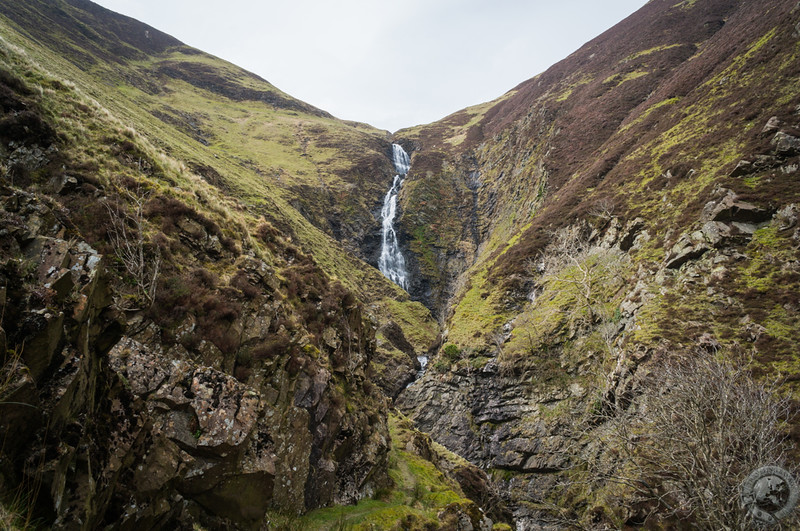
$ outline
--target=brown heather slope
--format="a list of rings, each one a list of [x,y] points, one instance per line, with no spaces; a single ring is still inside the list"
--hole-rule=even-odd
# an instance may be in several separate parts
[[[743,360],[752,376],[779,381],[781,390],[797,398],[799,366],[793,340],[800,335],[800,232],[796,229],[800,187],[800,6],[793,0],[768,2],[655,0],[558,64],[489,103],[468,108],[435,123],[398,132],[397,139],[415,151],[402,198],[401,230],[412,253],[416,293],[437,309],[445,328],[443,348],[431,362],[432,370],[400,397],[401,408],[438,442],[492,472],[498,489],[506,494],[519,525],[571,524],[589,526],[653,525],[670,510],[641,498],[642,491],[591,479],[597,463],[624,470],[619,451],[608,439],[610,421],[597,422],[598,411],[637,411],[636,398],[654,383],[647,375],[668,358],[688,359],[714,352],[723,359]],[[739,470],[728,481],[737,486],[747,472]],[[787,431],[796,440],[798,429],[793,423]]]
[[[537,217],[558,224],[581,212],[578,203],[603,180],[625,154],[634,150],[644,131],[657,134],[671,126],[661,119],[662,130],[653,130],[653,123],[670,108],[671,98],[683,98],[713,71],[717,62],[734,56],[736,48],[747,46],[762,27],[772,28],[769,20],[756,21],[757,25],[741,19],[735,31],[729,26],[708,51],[709,39],[726,25],[726,19],[737,10],[737,1],[671,4],[651,2],[630,17],[535,78],[521,84],[495,102],[463,110],[433,124],[398,132],[398,138],[412,142],[418,151],[411,177],[432,171],[440,181],[454,166],[462,173],[447,187],[460,191],[461,214],[470,205],[469,191],[478,186],[479,242],[488,241],[495,226],[514,217],[517,227],[530,220],[532,211],[541,207],[544,191],[558,214]],[[400,223],[413,245],[434,249],[438,246],[419,243],[417,217],[426,220],[440,210],[446,211],[453,198],[421,197],[412,194],[402,203],[410,218]],[[511,253],[501,274],[506,275],[522,266],[519,256],[529,251],[540,230],[533,228],[517,247],[521,254]],[[456,234],[440,231],[433,240],[472,243],[474,231],[465,226]],[[655,110],[649,121],[623,130],[624,126]],[[582,209],[601,198],[596,192],[584,200]],[[615,189],[605,185],[605,195],[616,193]],[[557,193],[568,184],[569,190]],[[556,194],[560,204],[552,202]],[[438,284],[434,292],[445,288]],[[452,242],[447,251],[454,252]]]

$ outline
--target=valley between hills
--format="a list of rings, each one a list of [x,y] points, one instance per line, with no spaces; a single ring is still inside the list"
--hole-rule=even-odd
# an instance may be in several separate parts
[[[482,530],[587,529],[749,529],[765,521],[787,530],[798,525],[797,511],[789,507],[798,469],[800,367],[796,345],[800,328],[800,7],[796,0],[655,0],[552,67],[498,97],[431,123],[392,133],[341,119],[279,90],[266,80],[87,0],[3,0],[0,10],[0,522],[7,529],[413,529]],[[385,201],[398,173],[397,150],[410,155],[410,167],[396,190],[392,227],[403,260],[406,290],[381,275]],[[768,465],[784,470],[772,492],[742,498],[752,472]]]

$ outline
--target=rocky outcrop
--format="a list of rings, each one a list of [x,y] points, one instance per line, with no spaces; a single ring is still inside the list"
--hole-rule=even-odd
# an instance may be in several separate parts
[[[93,520],[106,508],[111,493],[103,487],[120,472],[109,468],[105,451],[109,396],[99,391],[112,384],[103,368],[102,358],[120,337],[122,329],[119,317],[109,305],[112,299],[104,269],[103,258],[87,244],[63,239],[65,229],[58,215],[38,196],[4,186],[0,191],[4,208],[2,212],[2,283],[6,287],[2,325],[8,350],[3,351],[3,385],[0,389],[0,408],[4,409],[0,425],[3,441],[14,441],[4,446],[4,464],[0,473],[7,488],[20,482],[34,482],[49,501],[56,516],[55,525],[62,528],[80,528],[83,523]],[[114,422],[124,424],[129,421],[120,415]],[[119,415],[124,409],[121,403],[114,408]],[[96,508],[87,514],[86,503]]]
[[[5,443],[0,478],[5,489],[27,481],[41,484],[39,504],[52,512],[54,528],[92,528],[105,524],[142,528],[160,528],[199,522],[214,526],[258,526],[268,509],[297,513],[332,503],[352,503],[384,487],[388,434],[385,415],[379,414],[383,398],[366,382],[366,369],[375,347],[370,327],[352,301],[340,309],[341,320],[332,320],[320,335],[319,350],[307,335],[295,345],[275,343],[274,316],[295,311],[274,300],[279,284],[270,265],[255,259],[242,259],[240,289],[249,290],[252,301],[226,327],[237,332],[240,353],[235,362],[209,340],[188,340],[205,321],[190,311],[168,335],[141,311],[129,311],[127,317],[113,308],[115,278],[107,273],[104,258],[85,242],[64,239],[63,213],[45,197],[3,186],[0,190],[2,225],[0,232],[4,310],[0,337],[4,345],[0,430]],[[183,221],[176,236],[187,243],[195,258],[206,260],[221,256],[212,235]],[[271,304],[255,297],[255,289],[273,293]],[[284,328],[276,334],[288,337]],[[122,336],[126,328],[134,335]]]
[[[536,373],[500,375],[496,364],[491,362],[482,370],[476,371],[464,368],[438,375],[428,374],[424,380],[401,395],[397,403],[400,409],[410,415],[418,429],[431,434],[435,440],[482,469],[515,473],[515,486],[529,490],[523,499],[528,502],[541,502],[546,495],[546,489],[541,482],[543,476],[566,469],[570,464],[570,453],[566,448],[572,443],[561,420],[546,414],[556,405],[574,397],[571,389],[543,389],[535,377]],[[503,498],[514,510],[514,518],[519,523],[529,518],[528,513],[517,494],[510,495],[510,485],[496,485],[488,488],[483,486],[482,492],[504,492]],[[576,388],[575,393],[584,393]]]

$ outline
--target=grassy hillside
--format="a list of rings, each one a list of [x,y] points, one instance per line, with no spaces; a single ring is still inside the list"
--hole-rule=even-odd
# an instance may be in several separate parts
[[[389,300],[408,301],[408,297],[361,260],[377,260],[374,246],[380,242],[378,213],[383,195],[393,176],[388,133],[363,124],[338,120],[325,112],[288,96],[258,76],[188,46],[150,27],[87,2],[5,2],[1,11],[4,37],[9,46],[18,46],[32,64],[64,84],[64,91],[77,94],[96,112],[107,114],[118,127],[148,143],[149,157],[166,155],[178,165],[184,178],[163,184],[187,188],[187,178],[201,178],[253,218],[263,217],[287,238],[313,256],[316,263],[373,307],[379,323],[397,322],[404,328],[421,328],[418,321],[409,324],[409,315],[424,315],[418,307],[407,310]],[[105,146],[114,151],[125,142],[91,129],[87,135],[76,131],[69,156],[90,168],[97,164],[95,152]],[[135,152],[123,154],[130,166],[148,162]],[[417,351],[425,352],[436,334],[412,344]],[[79,114],[64,126],[83,128]],[[398,352],[380,347],[389,359],[398,358]],[[62,109],[52,108],[52,114],[63,117]],[[398,362],[408,365],[404,355]]]
[[[458,112],[437,123],[397,132],[399,139],[415,147],[401,227],[430,290],[455,294],[439,299],[446,332],[429,376],[401,397],[401,408],[440,443],[494,472],[498,487],[510,491],[518,521],[620,526],[655,522],[669,510],[621,501],[643,494],[635,489],[592,483],[586,476],[594,457],[614,468],[619,450],[608,439],[607,418],[629,408],[633,416],[647,410],[634,398],[648,394],[665,360],[688,360],[713,355],[745,365],[747,374],[762,382],[778,381],[778,395],[797,398],[797,356],[789,339],[798,335],[797,229],[800,116],[799,10],[792,1],[761,4],[711,0],[694,2],[655,1],[538,76],[519,85],[498,100]],[[454,421],[439,418],[445,410],[467,419]],[[783,431],[797,440],[796,421]],[[586,489],[558,490],[585,481]],[[436,211],[449,213],[445,219],[429,220]]]
[[[595,234],[602,234],[612,221],[622,227],[640,217],[650,237],[633,255],[634,265],[656,270],[682,236],[701,227],[704,207],[725,189],[765,212],[773,213],[797,201],[798,188],[792,183],[794,150],[777,153],[775,133],[796,134],[798,97],[796,83],[798,74],[796,30],[789,22],[798,12],[778,3],[761,13],[737,2],[680,3],[670,7],[653,1],[628,20],[589,43],[562,62],[495,101],[463,110],[437,123],[399,132],[398,136],[417,146],[402,222],[424,274],[434,257],[467,249],[474,258],[460,288],[451,331],[460,343],[487,338],[497,325],[518,313],[516,293],[524,295],[531,287],[530,263],[560,228],[588,222]],[[430,212],[451,208],[455,203],[461,212],[472,208],[475,219],[459,225],[456,216],[429,222]],[[460,200],[435,192],[433,182],[458,182],[464,191]],[[734,173],[740,161],[754,162],[760,156],[765,161]],[[440,278],[428,273],[433,282],[454,282],[454,277]],[[474,203],[467,196],[470,188],[476,190]],[[467,312],[478,316],[478,322],[467,319]]]
[[[556,65],[495,100],[395,135],[340,119],[282,92],[258,76],[184,45],[159,31],[83,0],[7,0],[0,5],[0,347],[0,434],[5,442],[0,469],[3,522],[25,512],[57,526],[199,527],[438,528],[491,525],[475,503],[494,519],[531,527],[670,527],[689,518],[705,528],[738,527],[744,520],[734,491],[754,465],[791,466],[797,452],[784,443],[797,440],[798,363],[793,340],[799,335],[800,193],[800,9],[790,0],[759,4],[735,0],[656,0]],[[413,277],[409,296],[373,268],[380,236],[377,212],[394,172],[389,154],[394,140],[413,152],[412,168],[400,193],[399,231]],[[660,443],[697,419],[668,414],[672,401],[691,414],[694,397],[710,400],[698,416],[729,446],[706,451],[699,498],[663,456],[695,455]],[[693,507],[713,488],[727,517]],[[425,376],[410,387],[420,353],[435,352]],[[764,404],[760,422],[734,422],[755,416],[747,404]],[[408,419],[390,410],[393,397]]]
[[[428,311],[359,258],[363,241],[378,223],[371,212],[379,203],[393,171],[386,134],[361,124],[346,123],[284,94],[258,77],[184,45],[148,27],[85,2],[4,2],[0,9],[0,173],[2,177],[3,349],[0,405],[5,411],[0,428],[4,442],[14,433],[15,444],[3,447],[2,495],[5,506],[63,526],[80,519],[92,527],[117,521],[148,529],[188,521],[210,526],[253,525],[269,510],[295,514],[333,503],[353,503],[381,487],[390,493],[386,399],[376,382],[393,393],[415,373],[416,354],[427,352],[439,332]],[[73,261],[89,253],[94,272],[85,276]],[[43,455],[34,467],[27,465],[31,452]]]

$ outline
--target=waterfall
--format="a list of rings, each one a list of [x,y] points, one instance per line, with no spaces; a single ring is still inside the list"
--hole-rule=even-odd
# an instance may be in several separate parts
[[[410,167],[410,160],[408,155],[400,145],[393,143],[393,162],[397,173],[394,178],[391,187],[385,196],[381,213],[382,219],[382,241],[381,252],[378,263],[379,269],[383,275],[404,289],[408,289],[407,273],[405,267],[405,261],[398,244],[393,224],[395,218],[397,206],[397,196],[405,176],[408,172]]]

